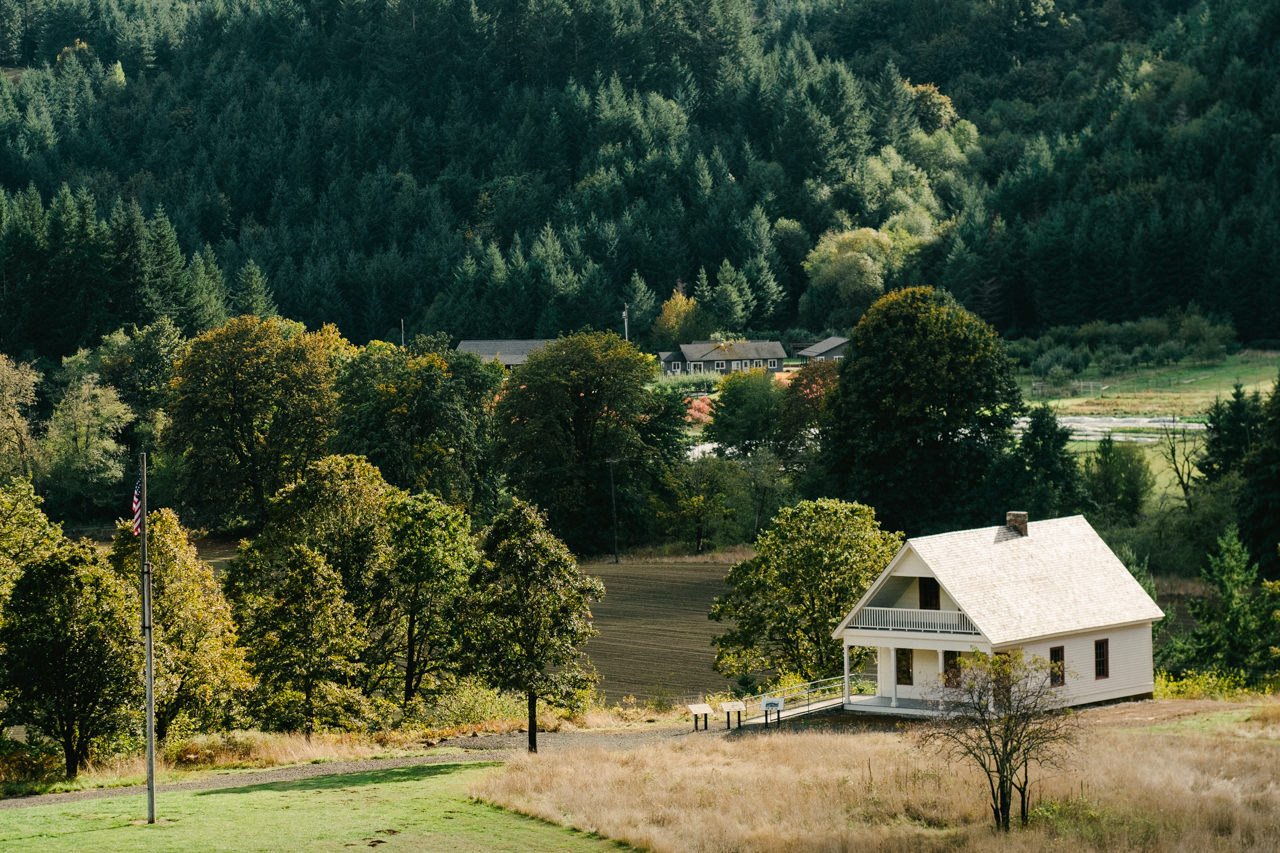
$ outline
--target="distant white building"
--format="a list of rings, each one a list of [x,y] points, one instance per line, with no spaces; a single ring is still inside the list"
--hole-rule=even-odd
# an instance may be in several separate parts
[[[1065,706],[1128,698],[1148,698],[1153,694],[1152,623],[1165,615],[1081,515],[1028,523],[1026,513],[1011,512],[1005,525],[909,539],[832,635],[845,646],[845,709],[924,715],[930,712],[924,698],[937,691],[948,673],[958,671],[958,659],[976,652],[1020,651],[1061,665],[1060,688]],[[849,648],[871,646],[878,650],[876,697],[852,696],[849,690]]]

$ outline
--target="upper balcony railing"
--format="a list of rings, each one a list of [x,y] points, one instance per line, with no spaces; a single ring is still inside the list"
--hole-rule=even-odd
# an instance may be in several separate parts
[[[980,633],[967,615],[960,611],[911,609],[876,607],[864,607],[858,614],[851,627],[885,630],[976,635]]]

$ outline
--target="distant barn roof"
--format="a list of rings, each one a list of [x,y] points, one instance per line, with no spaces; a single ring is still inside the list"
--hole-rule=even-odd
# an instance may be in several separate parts
[[[848,343],[849,339],[845,337],[833,336],[815,343],[795,354],[799,357],[810,357],[821,356],[832,350],[842,346]]]
[[[1159,620],[1164,613],[1081,515],[1030,522],[1025,537],[1009,526],[979,528],[910,539],[837,630],[843,631],[909,551],[914,551],[931,570],[941,586],[995,648],[1046,637]]]
[[[457,351],[475,354],[486,362],[496,360],[509,367],[525,363],[531,352],[554,341],[546,339],[515,339],[511,340],[462,340],[457,347]]]

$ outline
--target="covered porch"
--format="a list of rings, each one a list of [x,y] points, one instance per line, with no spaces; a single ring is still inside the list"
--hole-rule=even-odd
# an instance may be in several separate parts
[[[907,716],[926,716],[932,713],[932,705],[928,700],[949,673],[958,673],[960,659],[978,651],[990,654],[991,648],[982,636],[968,633],[949,634],[929,631],[873,630],[850,628],[842,636],[844,672],[843,706],[846,710]],[[860,695],[852,689],[851,650],[859,647],[875,649],[876,694],[872,696]]]

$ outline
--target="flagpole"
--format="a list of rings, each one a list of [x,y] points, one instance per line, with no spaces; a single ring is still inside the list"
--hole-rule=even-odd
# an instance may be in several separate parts
[[[147,475],[146,454],[141,452],[141,556],[142,616],[145,647],[146,745],[148,824],[155,824],[155,753],[154,676],[151,566],[148,554],[147,521]]]

